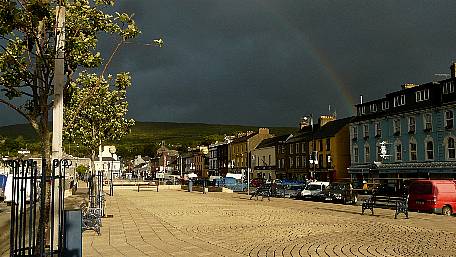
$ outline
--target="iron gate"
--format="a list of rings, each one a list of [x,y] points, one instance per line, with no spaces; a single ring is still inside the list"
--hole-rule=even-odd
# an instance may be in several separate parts
[[[13,174],[10,231],[10,256],[62,256],[63,248],[63,225],[64,203],[65,175],[65,169],[71,165],[71,161],[53,159],[50,174],[46,175],[46,160],[42,159],[40,168],[35,160],[17,160],[9,161],[9,165]],[[48,216],[44,215],[47,211]]]

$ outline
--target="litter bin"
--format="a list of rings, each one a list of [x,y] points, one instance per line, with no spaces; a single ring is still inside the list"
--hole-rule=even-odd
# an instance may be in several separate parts
[[[74,257],[82,257],[82,213],[80,209],[73,210],[64,210],[64,228],[63,235],[64,239],[63,256]]]
[[[193,183],[192,180],[189,180],[188,185],[188,192],[192,192],[192,187]]]

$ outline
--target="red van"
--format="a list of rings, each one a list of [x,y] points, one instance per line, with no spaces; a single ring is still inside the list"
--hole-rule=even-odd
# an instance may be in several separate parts
[[[456,180],[415,180],[410,184],[409,191],[409,197],[408,206],[410,210],[415,211],[428,211],[449,216],[456,211]]]

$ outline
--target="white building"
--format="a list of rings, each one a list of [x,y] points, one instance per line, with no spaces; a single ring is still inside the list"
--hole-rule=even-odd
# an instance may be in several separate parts
[[[121,173],[121,162],[118,156],[115,154],[115,146],[104,146],[100,156],[99,156],[94,160],[95,170],[96,172],[101,171],[104,173],[104,177],[109,179],[112,171],[113,178],[117,178],[120,177]]]

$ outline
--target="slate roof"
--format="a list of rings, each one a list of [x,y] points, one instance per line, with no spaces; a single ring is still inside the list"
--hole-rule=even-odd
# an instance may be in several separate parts
[[[256,148],[256,149],[270,147],[275,146],[279,141],[283,141],[287,139],[289,136],[289,134],[284,134],[286,135],[277,136],[272,138],[264,139]]]
[[[331,137],[335,135],[337,133],[345,126],[351,122],[354,118],[355,117],[347,117],[347,118],[331,121],[327,123],[314,133],[313,137],[316,138],[322,138]]]
[[[308,131],[302,132],[303,131],[299,132],[287,141],[286,143],[290,143],[297,142],[305,141],[307,139],[312,138],[312,131]]]

